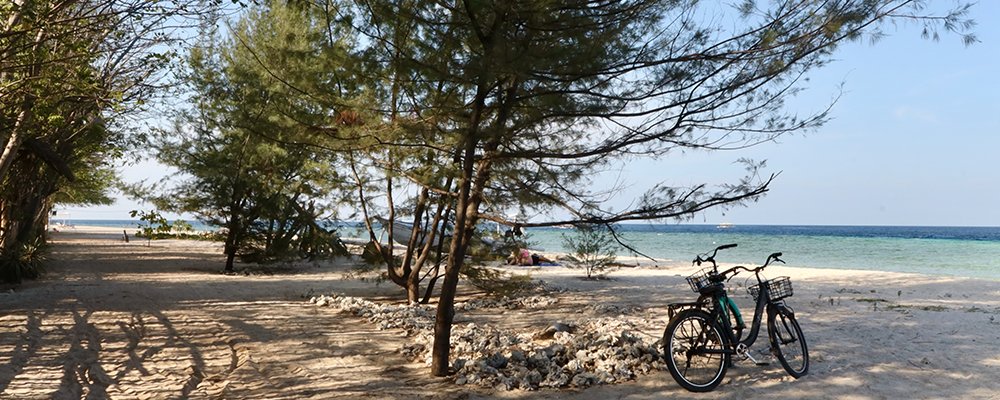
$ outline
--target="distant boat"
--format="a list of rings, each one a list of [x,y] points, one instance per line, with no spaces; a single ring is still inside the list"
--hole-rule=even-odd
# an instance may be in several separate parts
[[[733,227],[733,225],[732,223],[724,222],[719,224],[715,227],[718,229],[729,229]]]
[[[407,247],[413,232],[413,223],[398,221],[393,222],[392,240],[397,243]],[[491,248],[495,249],[503,243],[487,236],[479,237],[479,241]],[[417,246],[422,246],[426,243],[427,237],[427,232],[423,229],[417,229]],[[443,238],[446,246],[452,239],[450,226]],[[383,218],[378,217],[374,218],[383,226],[384,230],[387,226],[389,221]],[[433,246],[441,245],[442,239],[441,235],[435,235]],[[532,250],[543,251],[543,249],[537,248],[532,248]]]
[[[413,226],[412,224],[399,221],[395,221],[393,224],[393,232],[392,237],[394,241],[405,246],[409,244]],[[418,229],[418,236],[417,245],[422,246],[426,240],[426,234],[422,229]],[[440,245],[441,237],[436,235],[433,245]],[[447,239],[450,236],[446,236]]]

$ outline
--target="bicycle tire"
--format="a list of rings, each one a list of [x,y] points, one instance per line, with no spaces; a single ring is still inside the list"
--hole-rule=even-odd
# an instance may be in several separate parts
[[[669,372],[676,382],[687,390],[694,392],[707,392],[716,388],[722,381],[731,362],[728,339],[717,322],[705,311],[696,309],[682,311],[670,320],[664,332],[663,343],[663,353]],[[711,353],[702,353],[698,350],[707,350]]]
[[[793,377],[797,379],[808,374],[809,364],[808,347],[799,325],[792,312],[783,306],[777,306],[768,318],[768,332],[772,350],[784,369]]]

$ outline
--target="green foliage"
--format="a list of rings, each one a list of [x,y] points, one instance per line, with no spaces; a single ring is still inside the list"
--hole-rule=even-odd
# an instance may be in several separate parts
[[[168,220],[155,210],[145,211],[135,210],[131,210],[129,214],[132,218],[138,217],[143,223],[138,224],[139,231],[138,235],[146,238],[150,240],[158,238],[164,237],[171,232],[172,228]]]
[[[193,232],[193,226],[186,221],[182,220],[177,220],[173,222],[171,231],[184,233],[187,232]]]
[[[392,250],[388,247],[383,247],[381,254],[374,242],[368,242],[364,247],[362,251],[361,258],[364,263],[371,266],[381,266],[385,264],[385,260],[389,257],[388,253]],[[397,265],[402,262],[402,258],[398,256],[393,255],[394,260],[393,262]]]
[[[157,132],[155,147],[161,162],[176,168],[184,174],[160,184],[170,189],[146,196],[163,209],[191,213],[209,224],[222,227],[226,235],[225,254],[249,262],[266,262],[291,258],[314,258],[345,254],[346,249],[335,232],[325,230],[336,210],[336,202],[343,179],[338,168],[339,154],[311,144],[314,134],[331,123],[329,110],[330,102],[340,102],[337,94],[345,89],[344,81],[336,75],[344,69],[340,56],[343,44],[307,18],[310,8],[276,2],[264,2],[252,8],[233,26],[233,37],[226,39],[206,33],[197,47],[190,51],[185,79],[192,94],[193,108],[179,113],[173,128]]]
[[[618,247],[611,237],[606,227],[580,224],[576,227],[576,231],[574,235],[563,234],[564,247],[571,251],[563,259],[570,268],[585,268],[587,279],[603,278],[608,270],[616,266],[616,259],[615,252]]]
[[[456,8],[434,1],[352,3],[335,0],[319,0],[307,3],[264,0],[235,23],[227,41],[208,40],[190,54],[193,109],[180,119],[169,144],[161,147],[161,159],[192,177],[172,196],[183,210],[196,212],[228,229],[227,255],[243,247],[284,249],[309,215],[316,217],[339,188],[337,163],[349,163],[357,194],[366,208],[370,199],[384,199],[386,214],[418,216],[414,193],[432,192],[452,209],[454,237],[469,238],[483,212],[500,221],[513,210],[546,216],[554,207],[574,216],[568,222],[606,223],[688,217],[707,208],[750,203],[766,193],[773,177],[759,176],[755,167],[737,185],[677,187],[659,184],[625,210],[606,209],[617,188],[594,188],[595,176],[638,158],[657,158],[676,151],[742,148],[821,125],[828,118],[823,110],[803,118],[786,110],[785,101],[797,93],[806,73],[828,61],[838,42],[856,37],[906,9],[921,10],[925,1],[750,2],[707,20],[703,2],[640,0],[601,3],[599,10],[564,1],[466,1]],[[609,264],[608,243],[586,233],[571,244],[589,276]],[[469,245],[449,257],[443,299],[452,299]],[[436,374],[447,374],[447,330],[439,330],[433,367]],[[473,272],[469,280],[492,281],[490,272]]]
[[[164,62],[151,62],[152,56],[168,50],[177,32],[187,31],[180,26],[191,21],[176,17],[193,15],[204,10],[204,4],[192,2],[101,0],[96,2],[0,1],[0,89],[0,170],[0,247],[9,255],[22,251],[17,249],[44,238],[44,226],[49,212],[55,204],[91,205],[112,203],[110,189],[115,183],[114,160],[122,155],[142,118],[139,114],[148,100],[161,93]]]
[[[76,179],[63,185],[53,197],[54,204],[79,206],[110,205],[115,201],[110,192],[119,182],[116,171],[112,168],[99,162],[93,162],[90,167],[80,167],[74,169]]]
[[[183,238],[189,238],[194,237],[192,225],[180,219],[171,224],[161,213],[156,210],[145,211],[137,210],[133,210],[129,213],[132,218],[138,217],[142,223],[138,224],[138,229],[137,236],[147,238],[147,245],[152,239],[174,238],[178,237]]]
[[[530,275],[524,274],[512,274],[504,271],[489,267],[467,264],[463,266],[462,273],[472,285],[482,290],[489,296],[499,298],[521,296],[539,289],[539,283],[533,280]]]
[[[317,226],[313,229],[304,229],[289,231],[279,234],[271,230],[261,230],[251,229],[251,234],[241,247],[239,256],[241,261],[249,263],[267,263],[286,260],[309,259],[309,260],[324,259],[340,256],[346,256],[350,254],[346,246],[335,231],[329,231]],[[296,237],[288,237],[292,232],[296,233]]]
[[[41,239],[36,239],[35,241],[27,243],[23,243],[11,250],[5,251],[0,251],[0,279],[5,282],[10,283],[19,283],[24,279],[37,279],[44,271],[43,265],[46,260],[46,246]]]

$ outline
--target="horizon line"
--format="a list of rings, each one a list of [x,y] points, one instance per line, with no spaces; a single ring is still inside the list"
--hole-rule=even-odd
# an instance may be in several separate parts
[[[707,226],[717,226],[721,224],[726,224],[730,229],[741,226],[775,226],[794,227],[798,226],[805,227],[898,227],[921,228],[1000,228],[1000,225],[937,225],[915,224],[855,224],[847,223],[843,224],[829,223],[807,224],[809,223],[743,223],[721,222],[709,223],[711,222],[698,223],[676,222],[650,222],[633,221],[620,223],[619,225],[642,225]],[[119,221],[140,222],[140,219],[86,218],[68,218],[65,220],[90,221]],[[191,219],[178,218],[171,221],[181,220],[184,221],[197,221],[197,218]],[[560,229],[553,227],[537,227],[532,229]],[[362,221],[338,221],[336,222],[355,223],[359,223]],[[62,218],[55,218],[52,220],[58,220]]]

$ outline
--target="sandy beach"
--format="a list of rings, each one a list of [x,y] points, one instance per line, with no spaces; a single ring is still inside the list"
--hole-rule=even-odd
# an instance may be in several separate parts
[[[747,398],[753,397],[851,399],[1000,399],[1000,281],[866,271],[774,267],[769,276],[791,276],[796,294],[786,301],[794,308],[810,347],[810,375],[794,381],[776,362],[764,367],[738,361],[715,392],[705,395],[688,393],[675,383],[664,368],[621,383],[580,388],[510,390],[455,384],[455,378],[432,378],[423,360],[414,359],[401,350],[414,340],[404,329],[382,329],[364,318],[309,302],[313,296],[340,294],[385,304],[404,305],[405,293],[391,284],[359,280],[351,271],[357,261],[343,259],[328,263],[229,276],[220,274],[223,262],[219,243],[180,240],[122,241],[120,229],[77,227],[53,234],[47,273],[41,280],[5,287],[0,296],[0,399],[319,399],[342,398],[403,399],[511,399],[534,398],[576,399]],[[552,304],[528,309],[483,308],[457,312],[456,324],[488,325],[519,332],[538,332],[555,322],[578,324],[597,318],[621,318],[653,340],[660,337],[666,324],[668,303],[692,300],[695,295],[683,279],[698,267],[647,262],[610,273],[611,280],[591,281],[580,279],[584,271],[557,267],[510,267],[511,272],[528,273],[551,289]],[[472,287],[461,288],[459,301],[470,301],[483,295]],[[736,298],[746,314],[753,311],[744,293]],[[754,348],[766,349],[766,336]]]

